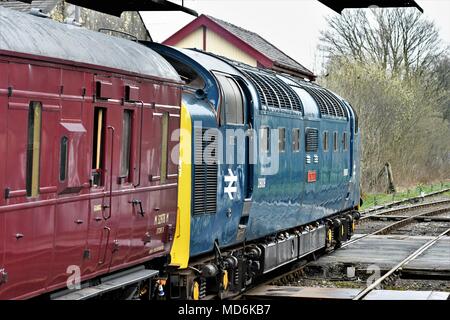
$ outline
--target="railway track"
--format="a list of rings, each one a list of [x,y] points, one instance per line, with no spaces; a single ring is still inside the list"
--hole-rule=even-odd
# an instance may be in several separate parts
[[[438,242],[442,238],[450,233],[450,227],[443,232],[435,238],[430,240],[423,245],[400,262],[378,279],[355,296],[352,300],[361,300],[365,297],[372,291],[378,287],[381,283],[387,279],[392,275],[410,262],[415,259]]]
[[[394,221],[374,231],[349,241],[343,244],[338,248],[332,250],[326,253],[331,254],[336,250],[351,246],[360,241],[369,237],[388,234],[409,224],[434,221],[450,223],[450,217],[437,217],[450,211],[450,199],[412,205],[399,208],[392,208],[371,214],[367,214],[361,217],[359,221],[382,220],[389,222]],[[360,291],[354,298],[356,300],[362,299],[380,285],[384,281],[411,261],[415,259],[445,236],[450,234],[450,227],[443,232],[427,242],[418,249],[411,253],[371,285]],[[306,262],[294,270],[290,270],[258,284],[248,291],[276,283],[289,283],[291,278],[302,274],[304,269],[311,263]],[[239,299],[246,296],[245,292],[235,298]]]

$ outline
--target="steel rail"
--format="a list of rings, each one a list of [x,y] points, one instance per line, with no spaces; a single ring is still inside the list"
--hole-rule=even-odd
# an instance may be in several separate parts
[[[358,238],[349,241],[340,246],[339,248],[343,248],[348,246],[354,243],[370,236],[381,234],[384,234],[389,231],[397,227],[405,226],[405,225],[410,223],[417,219],[419,217],[430,216],[443,213],[449,211],[450,211],[450,207],[445,207],[447,208],[443,208],[414,215],[406,217],[403,219],[399,221],[397,221],[373,232],[368,234],[366,234]]]
[[[448,200],[441,200],[433,202],[429,202],[420,204],[413,205],[405,207],[390,209],[381,211],[373,214],[367,215],[362,216],[359,220],[360,221],[364,220],[369,219],[375,216],[381,216],[386,214],[390,214],[419,209],[436,206],[441,205],[448,204],[450,203],[450,199],[446,199]]]
[[[360,300],[364,298],[368,294],[372,291],[386,279],[394,273],[413,260],[419,256],[428,249],[438,242],[443,237],[450,233],[450,228],[449,228],[433,239],[430,240],[400,262],[381,277],[359,293],[352,300]]]

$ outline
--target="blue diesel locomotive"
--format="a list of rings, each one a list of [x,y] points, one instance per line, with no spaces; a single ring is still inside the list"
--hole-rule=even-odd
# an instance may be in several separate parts
[[[313,83],[287,75],[253,67],[194,49],[180,49],[152,43],[148,45],[169,61],[185,82],[181,116],[178,218],[170,262],[169,280],[171,297],[200,299],[213,294],[224,297],[238,293],[247,287],[259,276],[312,253],[337,247],[352,236],[360,202],[359,169],[359,139],[357,115],[349,103],[335,94]]]

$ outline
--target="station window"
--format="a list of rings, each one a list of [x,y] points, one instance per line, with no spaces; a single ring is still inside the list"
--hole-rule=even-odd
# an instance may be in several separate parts
[[[260,139],[261,149],[262,151],[267,153],[269,152],[270,140],[270,131],[268,127],[261,127],[260,132]]]
[[[94,109],[93,141],[93,146],[92,169],[92,184],[95,186],[99,186],[103,185],[104,161],[104,153],[106,118],[106,109],[98,107]]]
[[[29,106],[28,119],[27,153],[26,172],[26,189],[28,197],[36,197],[39,192],[39,176],[40,156],[41,134],[42,112],[42,106],[41,102],[31,102]]]
[[[225,121],[222,120],[221,123],[234,124],[244,124],[243,96],[238,84],[233,78],[225,76],[220,74],[215,74],[221,86],[222,92],[222,109],[221,116],[225,116]]]
[[[285,128],[279,128],[279,152],[285,152],[286,141],[286,137],[285,132],[286,132]]]
[[[132,127],[133,111],[129,110],[124,110],[123,115],[122,137],[121,142],[121,158],[120,173],[120,177],[123,178],[128,179],[130,175],[130,166],[132,134]]]
[[[344,132],[343,135],[343,146],[344,150],[348,150],[348,136],[347,132]]]
[[[292,146],[293,152],[299,152],[300,148],[300,129],[298,128],[294,128],[292,131]]]
[[[323,134],[323,149],[326,153],[329,149],[329,135],[328,131],[324,131]]]
[[[161,162],[160,169],[161,167],[160,178],[160,184],[165,183],[167,175],[167,169],[168,147],[168,135],[169,117],[169,113],[165,112],[167,113],[163,113],[162,122],[162,127],[161,125],[162,130],[161,135]]]
[[[338,151],[338,133],[336,132],[334,132],[333,139],[333,148],[334,152]]]
[[[68,139],[65,135],[61,138],[60,145],[60,171],[59,180],[62,182],[66,180],[67,174],[67,170],[68,150]]]

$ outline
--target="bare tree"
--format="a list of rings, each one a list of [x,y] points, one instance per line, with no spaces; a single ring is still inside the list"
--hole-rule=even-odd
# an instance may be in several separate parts
[[[440,40],[438,31],[432,22],[427,21],[420,12],[414,9],[394,8],[396,9],[345,10],[342,15],[333,17],[328,19],[328,30],[322,32],[321,47],[329,56],[338,56],[363,63],[374,63],[393,74],[399,74],[408,78],[412,76],[420,76],[432,67],[433,62],[445,51]]]

